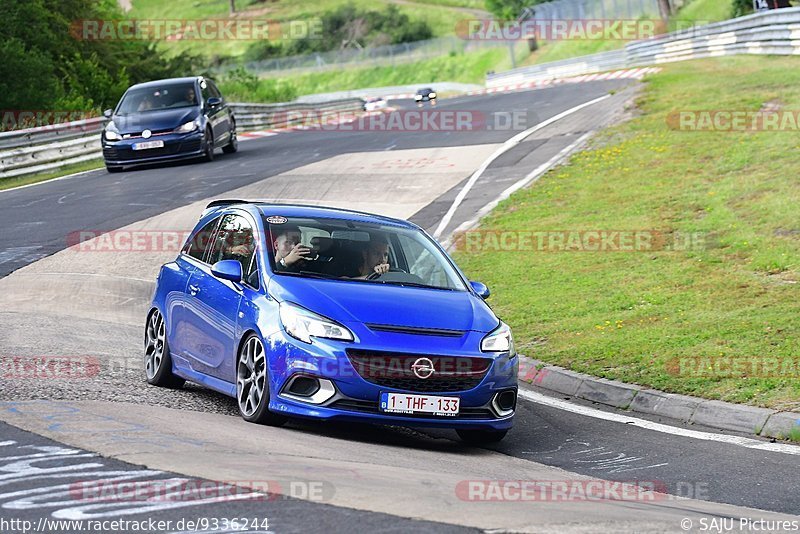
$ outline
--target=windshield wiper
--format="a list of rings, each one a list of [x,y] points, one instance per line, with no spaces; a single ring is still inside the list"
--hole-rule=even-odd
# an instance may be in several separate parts
[[[434,286],[421,283],[414,282],[392,281],[377,281],[380,283],[390,285],[397,285],[407,287],[414,287],[432,289],[442,290],[449,291],[456,291],[456,289],[447,287],[438,286]]]

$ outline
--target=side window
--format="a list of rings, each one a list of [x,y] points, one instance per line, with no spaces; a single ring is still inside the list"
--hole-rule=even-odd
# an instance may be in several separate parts
[[[432,253],[428,250],[420,243],[415,240],[401,234],[398,238],[408,264],[408,272],[421,278],[425,283],[442,287],[451,287],[448,277],[441,266],[440,261],[435,258]]]
[[[183,253],[203,262],[204,254],[219,222],[219,216],[202,227],[187,243],[182,251]]]
[[[214,97],[222,98],[222,96],[220,92],[214,82],[210,80],[206,80],[208,89],[209,96]]]
[[[255,252],[257,243],[255,239],[253,229],[250,223],[245,217],[234,214],[228,214],[223,217],[209,255],[209,263],[212,265],[218,261],[234,259],[241,263],[245,281],[251,286],[258,287],[258,266]]]

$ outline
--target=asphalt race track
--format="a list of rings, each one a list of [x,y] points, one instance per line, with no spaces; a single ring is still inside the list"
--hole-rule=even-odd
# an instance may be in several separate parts
[[[482,128],[477,131],[297,131],[243,141],[236,155],[218,155],[213,163],[187,163],[131,170],[111,175],[102,170],[0,193],[0,348],[4,362],[47,358],[93,358],[100,362],[99,372],[87,376],[31,377],[5,370],[0,387],[0,518],[37,522],[43,519],[156,519],[173,522],[160,531],[229,531],[205,523],[186,528],[186,520],[232,518],[267,519],[270,532],[347,531],[420,532],[503,531],[560,532],[679,532],[699,526],[704,518],[792,519],[800,509],[800,494],[794,491],[800,448],[770,449],[698,439],[605,420],[598,406],[590,416],[520,398],[514,429],[502,443],[485,450],[462,445],[452,432],[294,422],[281,429],[249,425],[239,418],[234,400],[194,386],[177,391],[155,389],[146,385],[141,367],[142,326],[158,265],[176,255],[174,250],[98,251],[69,248],[81,232],[190,230],[208,199],[245,197],[348,207],[408,218],[433,233],[472,173],[508,139],[534,125],[611,92],[613,96],[540,129],[493,161],[476,181],[442,233],[443,238],[532,171],[580,143],[584,136],[623,116],[637,82],[610,80],[521,92],[441,100],[437,111],[465,110],[488,117],[500,110],[525,118],[521,129]],[[464,492],[470,481],[531,480],[585,484],[597,480],[649,484],[661,493],[633,499],[582,501],[542,499],[519,502],[479,502]],[[80,499],[75,484],[114,477],[144,481],[157,491],[166,480],[238,489],[233,494],[191,495],[177,502],[155,501],[145,506]],[[417,109],[410,100],[390,103],[400,111]],[[679,422],[658,420],[681,430]],[[248,531],[267,530],[254,523]]]

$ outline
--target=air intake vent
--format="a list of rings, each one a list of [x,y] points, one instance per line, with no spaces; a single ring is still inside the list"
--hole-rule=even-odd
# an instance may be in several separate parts
[[[438,329],[390,325],[376,324],[367,324],[366,326],[372,330],[377,331],[398,333],[407,334],[424,335],[448,337],[460,337],[464,335],[466,331],[458,330]]]

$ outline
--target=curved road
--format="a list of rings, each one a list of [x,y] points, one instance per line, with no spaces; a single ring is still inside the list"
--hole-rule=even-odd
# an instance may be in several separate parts
[[[268,489],[291,497],[215,501],[202,516],[264,515],[275,532],[299,532],[322,526],[334,531],[352,530],[354,522],[379,531],[497,529],[533,531],[681,531],[680,520],[722,517],[771,518],[770,512],[795,515],[800,507],[793,470],[798,455],[686,437],[605,420],[599,408],[586,415],[521,398],[515,427],[506,440],[487,451],[465,448],[450,432],[297,422],[284,429],[257,427],[238,421],[234,401],[193,386],[183,391],[154,390],[143,383],[139,366],[141,307],[146,304],[156,266],[170,253],[79,254],[65,249],[75,231],[111,231],[122,227],[179,230],[189,228],[206,198],[244,195],[356,206],[410,218],[430,231],[437,226],[474,169],[518,130],[492,129],[454,132],[294,132],[242,142],[239,154],[220,156],[211,164],[184,164],[136,170],[114,175],[99,171],[0,193],[0,216],[7,231],[0,235],[0,354],[7,366],[0,392],[0,419],[15,426],[0,425],[0,518],[90,517],[86,503],[59,496],[53,476],[74,483],[64,472],[15,475],[8,459],[30,454],[91,455],[97,451],[108,458],[81,474],[142,471],[141,463],[160,474],[139,474],[151,481],[184,476],[237,482],[258,491],[267,478],[274,483]],[[495,110],[516,113],[524,129],[614,90],[616,96],[542,129],[496,159],[468,193],[443,236],[474,216],[476,211],[586,134],[619,117],[634,88],[629,80],[558,86],[546,90],[444,100],[436,111],[467,111],[490,118]],[[689,500],[566,502],[554,498],[523,503],[473,503],[457,489],[468,480],[508,480],[583,481],[587,478],[641,483]],[[102,363],[99,373],[36,379],[7,365],[49,357],[94,358]],[[183,519],[199,506],[193,497],[173,508],[161,507],[129,512],[129,518]],[[414,111],[411,102],[396,102],[394,107]],[[97,505],[108,518],[120,514]]]

